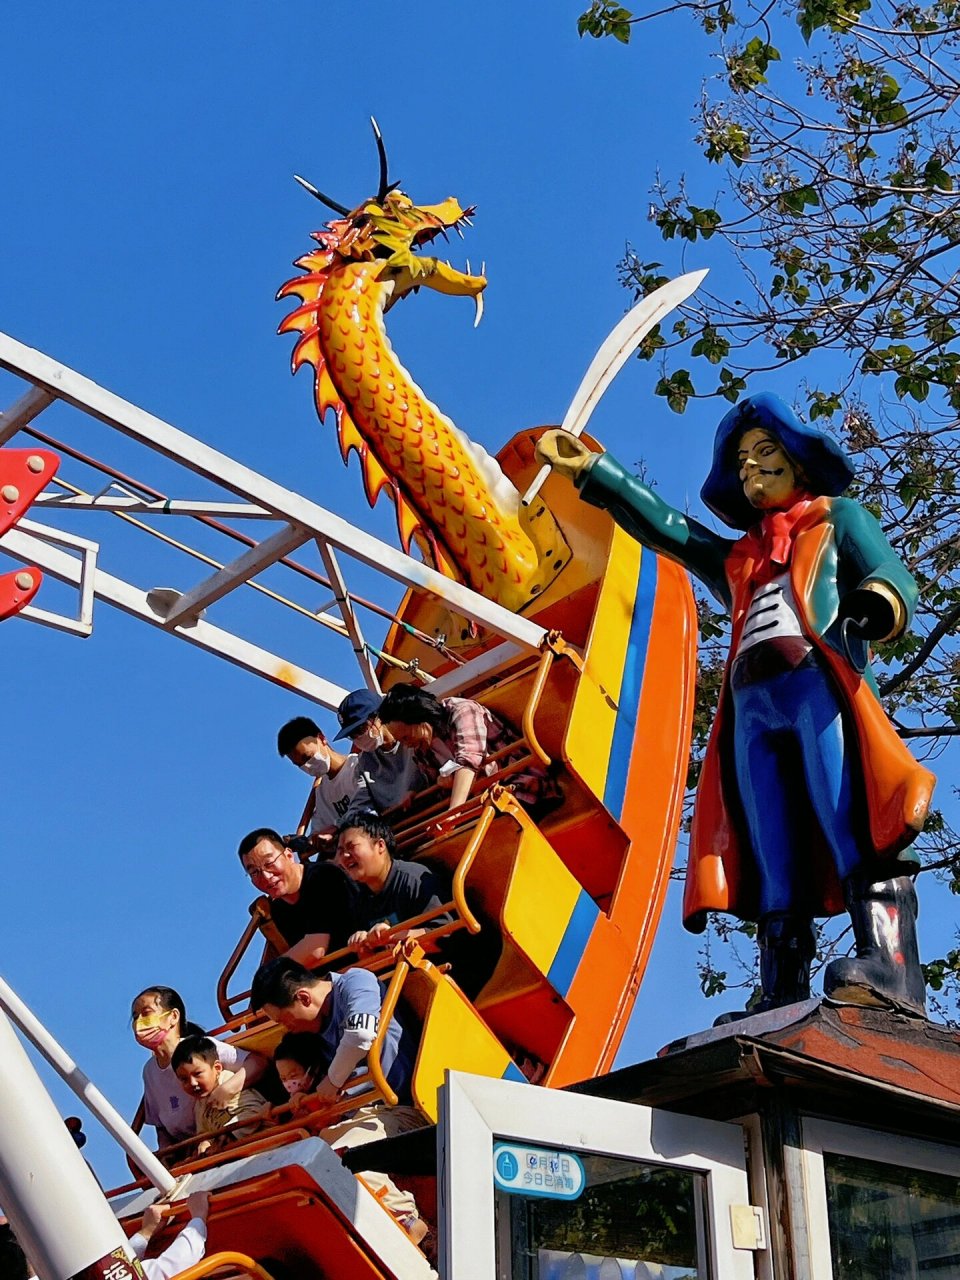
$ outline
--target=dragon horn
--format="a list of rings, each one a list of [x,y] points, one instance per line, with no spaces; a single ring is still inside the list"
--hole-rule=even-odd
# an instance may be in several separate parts
[[[371,115],[370,120],[376,142],[379,158],[380,172],[377,199],[377,203],[382,203],[389,191],[395,188],[397,184],[389,184],[388,173],[388,162],[385,147],[380,129],[376,118]]]
[[[329,208],[343,216],[349,216],[350,210],[326,196],[310,183],[299,175],[294,174],[294,179],[306,190]]]

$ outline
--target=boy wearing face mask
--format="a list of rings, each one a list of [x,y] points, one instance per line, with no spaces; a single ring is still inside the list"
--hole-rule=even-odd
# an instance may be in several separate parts
[[[379,813],[408,804],[413,795],[427,786],[429,781],[421,770],[412,751],[397,741],[380,721],[378,713],[383,697],[365,688],[350,693],[340,705],[337,712],[341,730],[336,740],[349,738],[358,756],[358,769],[365,783],[372,807]]]
[[[332,748],[315,722],[307,717],[298,717],[283,725],[278,734],[277,745],[280,756],[285,757],[314,780],[297,832],[308,835],[311,849],[326,857],[332,856],[336,849],[335,829],[351,809],[369,808],[371,803],[365,779],[359,768],[358,758],[354,754],[344,755]]]

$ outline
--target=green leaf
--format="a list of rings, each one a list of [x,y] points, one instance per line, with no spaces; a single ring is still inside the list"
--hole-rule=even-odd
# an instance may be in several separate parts
[[[740,395],[746,391],[747,385],[745,380],[731,372],[728,368],[724,367],[720,372],[720,382],[715,392],[731,403],[736,403]]]
[[[729,341],[720,335],[715,327],[711,324],[707,324],[703,327],[700,338],[692,345],[691,352],[692,356],[703,356],[712,364],[717,365],[729,353],[730,347]]]
[[[777,48],[755,36],[741,49],[734,49],[727,55],[726,64],[730,87],[736,92],[745,93],[767,82],[766,72],[770,62],[779,61],[781,56]]]
[[[669,407],[674,413],[683,414],[690,397],[695,394],[689,372],[681,369],[669,376],[661,378],[655,387],[654,394],[665,397]]]
[[[608,35],[624,44],[629,43],[633,16],[631,11],[609,0],[593,0],[592,6],[577,19],[577,29],[580,36],[588,35],[598,39]]]

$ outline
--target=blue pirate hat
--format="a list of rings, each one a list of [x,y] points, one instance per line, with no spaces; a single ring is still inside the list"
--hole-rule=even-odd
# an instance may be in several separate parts
[[[800,468],[810,490],[817,495],[838,496],[850,485],[855,473],[853,464],[837,443],[825,434],[803,423],[785,402],[772,393],[764,392],[745,398],[725,415],[717,428],[711,470],[701,490],[701,498],[708,508],[731,527],[747,530],[758,522],[761,514],[750,503],[743,492],[736,455],[740,440],[745,432],[753,428],[767,429],[783,446],[793,462]]]

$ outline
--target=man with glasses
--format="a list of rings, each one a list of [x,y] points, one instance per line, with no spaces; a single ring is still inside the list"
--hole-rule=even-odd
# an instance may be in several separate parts
[[[244,837],[237,849],[241,864],[256,889],[271,898],[271,919],[287,945],[284,955],[308,967],[317,963],[329,952],[340,949],[357,929],[356,888],[340,868],[328,862],[302,864],[277,832],[269,828],[258,828]]]

